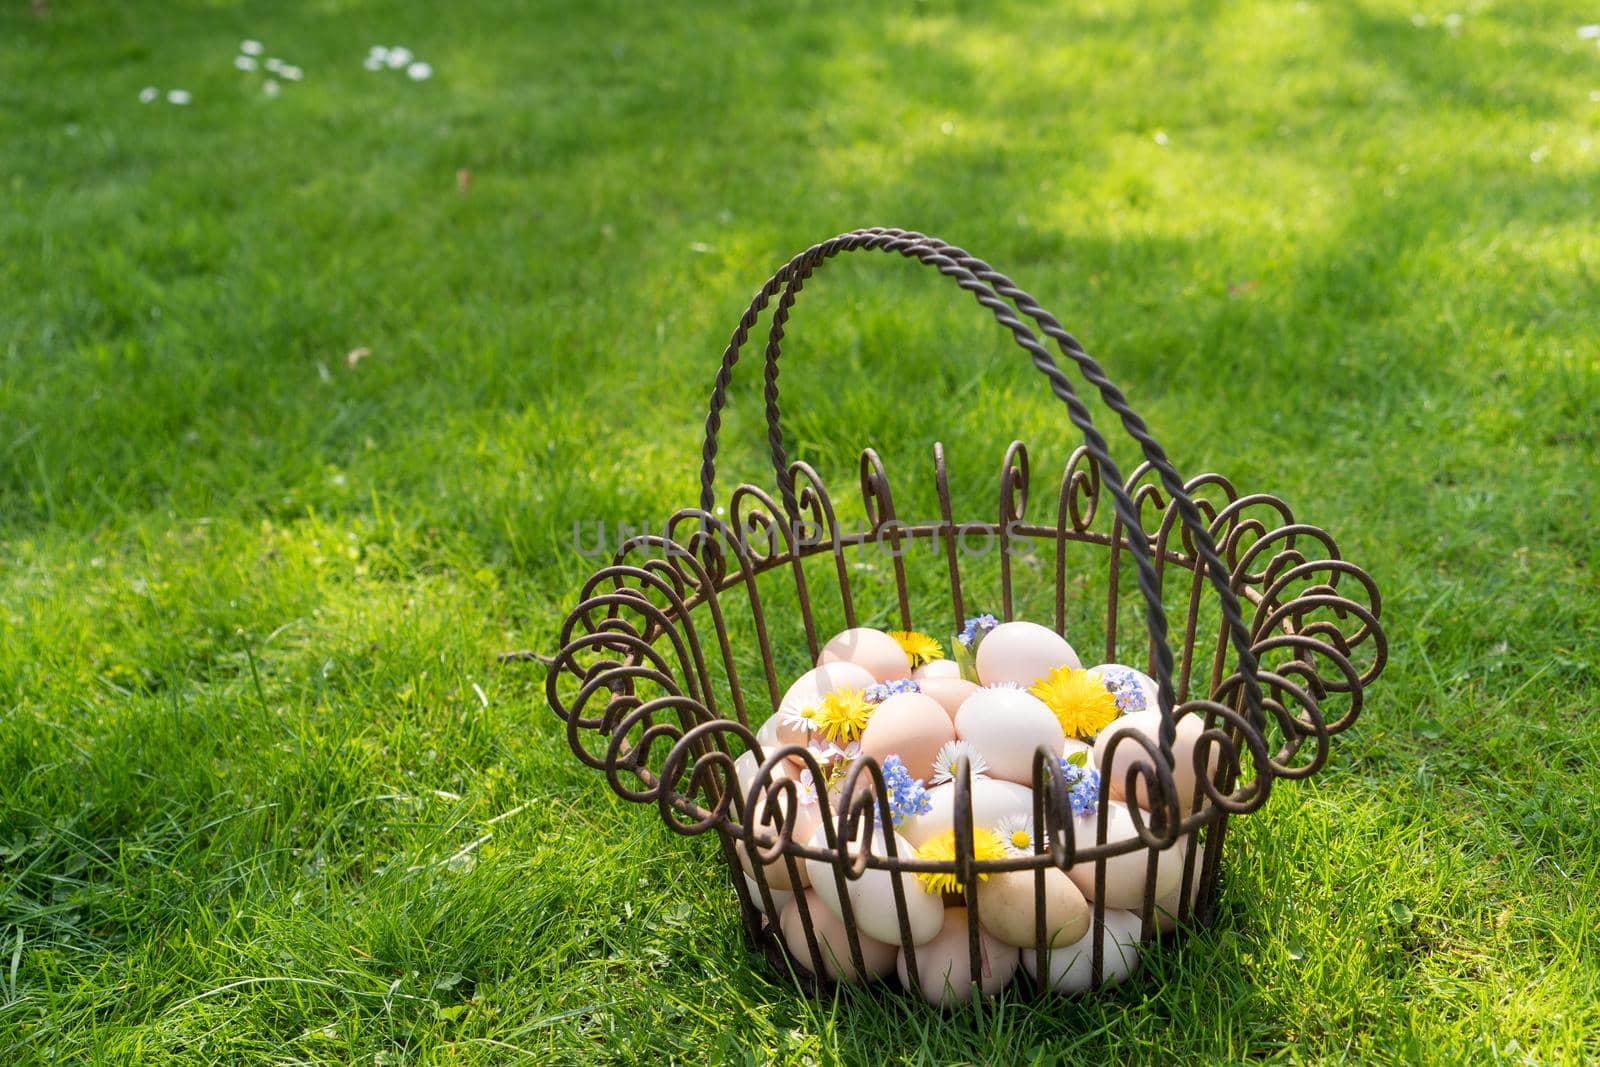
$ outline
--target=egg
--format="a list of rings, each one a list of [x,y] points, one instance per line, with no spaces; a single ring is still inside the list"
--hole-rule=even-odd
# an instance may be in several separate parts
[[[963,907],[946,908],[942,930],[932,941],[915,949],[917,971],[923,996],[937,1006],[954,1006],[970,1001],[974,985],[986,996],[995,996],[1014,975],[1019,959],[1019,950],[996,939],[980,927],[978,932],[980,972],[974,980],[971,970],[967,909]],[[902,983],[907,989],[911,988],[906,952],[903,947],[897,955],[896,969]]]
[[[971,782],[970,802],[974,828],[993,828],[1008,815],[1019,814],[1031,819],[1033,810],[1033,792],[1030,788],[1011,782],[987,778],[974,778]],[[928,789],[929,812],[903,821],[898,831],[916,847],[935,837],[953,829],[955,784],[951,782]]]
[[[797,813],[792,838],[796,841],[808,841],[821,824],[820,807],[814,803],[809,804],[801,803]],[[738,776],[741,793],[741,802],[755,781],[760,764],[756,760],[753,752],[746,751],[735,760],[735,769]],[[795,888],[783,856],[779,855],[764,865],[765,875],[770,886],[776,889],[791,890]],[[758,823],[756,835],[759,849],[762,836],[776,837],[776,825],[782,821],[775,817]],[[735,850],[746,873],[754,873],[755,863],[741,840],[735,840]],[[781,778],[798,777],[799,772],[792,763],[780,762],[774,769],[772,777],[774,781]],[[796,869],[802,886],[806,883],[806,870],[803,862],[797,861]],[[759,808],[748,816],[759,819],[766,794],[757,797]]]
[[[1063,948],[1050,949],[1048,961],[1048,975],[1041,980],[1038,953],[1035,949],[1023,949],[1020,954],[1022,965],[1030,976],[1059,993],[1087,992],[1091,985],[1095,934],[1092,926],[1080,940]],[[1132,912],[1107,908],[1104,917],[1104,925],[1099,938],[1102,948],[1102,982],[1104,986],[1115,985],[1125,980],[1138,966],[1140,918]]]
[[[900,644],[883,631],[869,628],[853,628],[836,635],[823,646],[818,657],[818,666],[839,662],[855,664],[867,670],[878,683],[909,677],[912,670],[909,657]]]
[[[1030,870],[993,873],[978,882],[977,895],[980,924],[997,939],[1015,947],[1036,947],[1036,873]],[[1044,868],[1044,907],[1046,943],[1054,947],[1069,945],[1081,939],[1088,930],[1091,912],[1083,895],[1060,868]]]
[[[1171,890],[1156,899],[1154,908],[1156,928],[1164,933],[1173,931],[1179,924],[1178,918],[1182,891],[1179,884],[1174,884]],[[1189,883],[1189,910],[1184,921],[1191,921],[1198,896],[1203,864],[1203,855],[1197,855]],[[1172,848],[1179,853],[1179,864],[1180,872],[1192,839],[1187,835]]]
[[[1111,796],[1127,801],[1125,786],[1128,769],[1137,763],[1151,766],[1150,755],[1131,738],[1119,744],[1113,758],[1113,765],[1107,765],[1106,757],[1112,737],[1125,731],[1141,733],[1153,743],[1159,743],[1160,710],[1148,710],[1120,716],[1099,733],[1095,741],[1095,762],[1104,774],[1110,774]],[[1195,808],[1196,777],[1194,763],[1195,748],[1205,725],[1198,715],[1186,714],[1176,720],[1176,736],[1173,747],[1174,761],[1173,776],[1180,813],[1187,815]],[[1214,774],[1218,764],[1218,750],[1212,749],[1209,762],[1210,773]],[[1142,785],[1138,799],[1141,807],[1148,807],[1149,797]],[[1202,805],[1206,799],[1202,792],[1200,796]]]
[[[818,704],[826,694],[839,689],[853,689],[864,690],[878,681],[867,669],[852,663],[831,662],[812,669],[803,674],[788,688],[776,712],[779,723],[776,729],[779,741],[783,744],[805,745],[808,741],[808,731],[788,724],[785,717]]]
[[[1064,747],[1065,734],[1054,713],[1039,699],[1018,688],[979,689],[962,705],[955,719],[956,735],[979,750],[988,762],[988,775],[1028,786],[1033,782],[1034,751],[1041,746],[1058,755]]]
[[[1149,850],[1142,847],[1105,860],[1105,901],[1108,908],[1133,909],[1142,907],[1146,885]],[[1176,842],[1173,847],[1160,851],[1156,869],[1155,894],[1157,899],[1174,888],[1181,877],[1182,861],[1179,847]],[[1112,801],[1108,804],[1105,842],[1121,842],[1137,837],[1132,817],[1124,803]],[[1087,899],[1095,900],[1095,861],[1082,860],[1068,868],[1067,874]],[[1074,839],[1078,850],[1088,849],[1096,840],[1098,814],[1087,814],[1074,819]]]
[[[759,911],[766,915],[767,910],[758,885],[755,879],[748,874],[741,874],[746,886],[753,905]],[[794,895],[793,891],[774,888],[769,885],[769,892],[773,899],[774,907],[779,915],[793,899]]]
[[[1092,744],[1080,740],[1074,737],[1067,737],[1064,742],[1062,753],[1062,757],[1069,757],[1079,753],[1085,756],[1084,768],[1089,769],[1097,767]]]
[[[1081,667],[1081,661],[1069,643],[1051,629],[1033,622],[1017,621],[1000,624],[981,640],[975,659],[977,673],[981,684],[1013,683],[1026,689],[1058,667],[1067,666],[1076,669]]]
[[[954,660],[946,659],[935,659],[927,662],[913,669],[911,676],[914,680],[921,682],[934,679],[961,679],[960,666]]]
[[[1153,678],[1138,670],[1120,664],[1110,663],[1090,668],[1091,672],[1097,675],[1114,697],[1119,714],[1158,709],[1158,687]]]
[[[975,683],[958,677],[952,678],[936,677],[919,680],[921,693],[940,703],[952,721],[963,703],[981,688]]]
[[[881,763],[890,755],[898,755],[913,777],[926,781],[932,776],[934,760],[942,746],[955,739],[955,728],[942,705],[932,698],[917,692],[906,692],[889,697],[876,707],[860,737],[861,751]]]
[[[941,897],[925,891],[914,875],[869,867],[856,880],[846,879],[846,891],[857,926],[865,934],[878,940],[898,946],[902,941],[894,895],[894,882],[897,878],[904,894],[911,941],[914,945],[931,941],[940,932],[944,909]],[[833,864],[815,860],[806,860],[808,880],[824,906],[842,922],[843,914]],[[902,859],[911,858],[915,850],[911,843],[897,834],[895,838],[896,856]],[[871,854],[884,857],[887,853],[882,831],[877,829],[872,836]],[[827,846],[825,830],[819,828],[809,843],[824,850]],[[861,842],[854,842],[849,850],[853,856],[860,854]]]
[[[864,973],[856,969],[851,953],[849,936],[843,923],[823,905],[815,890],[805,890],[804,900],[821,959],[813,955],[805,933],[805,922],[798,897],[783,911],[779,923],[784,942],[796,964],[812,974],[822,972],[829,979],[844,983],[856,983],[888,974],[895,966],[897,948],[857,932]]]

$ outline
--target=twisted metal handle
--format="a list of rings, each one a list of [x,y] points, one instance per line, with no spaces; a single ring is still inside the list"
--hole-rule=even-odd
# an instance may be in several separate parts
[[[701,509],[713,510],[717,436],[734,365],[757,320],[773,296],[783,290],[768,333],[764,393],[770,453],[785,507],[792,519],[799,511],[782,437],[777,382],[783,327],[806,279],[838,253],[863,249],[898,253],[928,265],[953,279],[993,313],[1048,380],[1053,393],[1067,405],[1069,420],[1082,432],[1088,453],[1102,471],[1117,514],[1127,531],[1153,646],[1161,716],[1160,749],[1170,767],[1175,736],[1172,678],[1174,661],[1149,540],[1104,439],[1064,371],[1016,312],[1026,315],[1075,364],[1134,439],[1171,498],[1219,597],[1221,613],[1239,660],[1239,674],[1251,722],[1265,724],[1257,660],[1228,569],[1219,556],[1208,526],[1159,443],[1096,361],[1061,324],[1009,278],[957,247],[914,231],[874,228],[854,231],[815,245],[794,257],[762,285],[734,330],[714,382],[702,451]]]

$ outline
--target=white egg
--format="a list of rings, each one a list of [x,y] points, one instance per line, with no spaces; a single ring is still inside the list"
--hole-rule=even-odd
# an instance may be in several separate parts
[[[802,842],[808,841],[821,823],[820,807],[815,803],[800,803],[791,839]],[[754,753],[746,751],[734,760],[741,792],[741,801],[756,779],[760,764],[755,760]],[[795,888],[784,857],[779,855],[763,865],[770,887],[791,890]],[[776,837],[776,827],[782,821],[775,818],[757,822],[758,851],[762,849],[761,840],[764,835],[770,840]],[[741,841],[736,841],[735,850],[746,873],[753,874],[756,864]],[[782,761],[774,768],[773,779],[798,777],[800,771],[792,764]],[[807,874],[803,861],[796,860],[796,868],[800,885],[806,885]],[[759,808],[747,816],[760,820],[762,812]],[[765,806],[765,793],[758,797],[758,806]]]
[[[1064,741],[1062,756],[1067,757],[1077,754],[1083,754],[1085,758],[1084,769],[1092,769],[1098,766],[1094,758],[1094,748],[1090,743],[1082,741],[1074,737],[1067,737]]]
[[[955,719],[956,736],[977,748],[986,759],[990,776],[1031,786],[1035,751],[1042,746],[1057,757],[1062,752],[1066,738],[1059,721],[1047,705],[1029,693],[1017,688],[979,689],[962,705]]]
[[[1095,741],[1095,763],[1110,779],[1111,796],[1127,801],[1125,786],[1128,769],[1136,763],[1151,767],[1151,758],[1142,746],[1130,738],[1119,743],[1113,758],[1113,765],[1108,765],[1106,757],[1111,740],[1118,733],[1131,732],[1142,734],[1154,744],[1159,744],[1160,710],[1148,710],[1120,716],[1099,733]],[[1194,767],[1195,746],[1205,727],[1199,715],[1187,714],[1176,719],[1176,736],[1173,748],[1174,759],[1173,776],[1180,812],[1186,815],[1193,811],[1197,780]],[[1210,773],[1214,774],[1218,764],[1218,752],[1213,748],[1209,762]],[[1149,807],[1150,799],[1142,787],[1138,806]],[[1201,804],[1205,803],[1205,795],[1200,793]]]
[[[994,996],[1008,983],[1018,967],[1019,949],[1001,942],[979,927],[978,931],[980,972],[974,980],[971,967],[967,908],[962,907],[946,908],[943,926],[938,936],[928,943],[915,948],[916,966],[923,996],[937,1006],[954,1006],[970,1001],[974,985],[986,996]],[[902,983],[907,989],[911,988],[906,952],[901,948],[896,961],[896,969]]]
[[[1099,940],[1102,946],[1102,981],[1104,986],[1115,985],[1125,980],[1138,966],[1140,918],[1132,912],[1107,908]],[[1064,948],[1054,948],[1049,951],[1047,985],[1056,992],[1074,993],[1087,991],[1091,986],[1095,932],[1092,927],[1079,941]],[[1038,953],[1033,949],[1022,949],[1021,964],[1035,980],[1040,980]]]
[[[869,628],[859,627],[844,631],[831,639],[822,647],[818,659],[818,666],[836,662],[853,663],[865,669],[873,675],[875,681],[882,682],[909,677],[912,669],[908,655],[900,645],[885,632]]]
[[[878,940],[898,946],[902,941],[894,895],[894,882],[898,880],[904,896],[912,944],[924,944],[939,934],[944,908],[941,896],[927,893],[915,875],[868,867],[857,880],[846,878],[846,890],[856,924],[863,933]],[[833,864],[813,860],[806,860],[807,878],[824,905],[843,922],[843,914]],[[913,858],[915,850],[911,842],[895,834],[896,856],[902,859]],[[887,852],[881,829],[873,832],[870,854],[884,856]],[[820,826],[810,841],[815,848],[827,848],[825,831]],[[860,855],[861,842],[856,842],[850,849],[851,855]]]
[[[1143,905],[1148,870],[1149,848],[1139,848],[1105,859],[1105,901],[1108,908],[1135,909]],[[1155,895],[1158,899],[1173,888],[1181,877],[1182,859],[1177,842],[1173,847],[1160,851],[1157,863],[1155,881]],[[1137,838],[1132,817],[1123,802],[1110,801],[1107,810],[1107,827],[1104,841],[1114,843]],[[1067,874],[1088,900],[1095,900],[1095,861],[1081,860],[1068,869]],[[1074,819],[1075,846],[1081,851],[1096,843],[1098,814],[1087,814]]]
[[[785,908],[780,919],[780,929],[789,952],[798,966],[814,974],[820,970],[830,979],[846,983],[854,983],[888,974],[894,967],[897,949],[857,932],[864,972],[857,971],[851,952],[848,932],[841,921],[824,906],[814,890],[806,890],[804,900],[821,959],[813,955],[805,933],[806,916],[802,915],[798,897]]]
[[[919,682],[934,679],[958,679],[962,677],[959,665],[954,660],[946,659],[937,659],[925,663],[913,669],[911,677]]]
[[[783,744],[806,744],[809,738],[805,729],[788,724],[787,717],[804,709],[815,707],[828,693],[841,689],[855,689],[864,690],[878,681],[867,669],[855,664],[842,662],[831,662],[812,669],[801,675],[787,690],[777,710],[778,723],[777,736]]]
[[[1033,810],[1033,791],[1029,788],[1012,782],[985,778],[974,778],[971,782],[970,802],[974,828],[993,828],[1008,815],[1019,814],[1031,819]],[[929,812],[903,821],[898,832],[916,847],[953,828],[955,783],[951,782],[928,789]]]
[[[1017,621],[1000,624],[982,639],[975,660],[979,680],[985,685],[1012,683],[1026,689],[1058,667],[1067,666],[1076,669],[1081,668],[1081,661],[1069,643],[1053,630],[1033,622]]]
[[[768,913],[758,883],[748,874],[742,874],[745,883],[752,902],[756,909],[764,914]],[[773,899],[774,908],[780,915],[793,899],[794,895],[793,891],[773,888],[769,885],[769,892]]]
[[[1036,947],[1036,872],[1029,870],[994,873],[978,882],[977,894],[980,922],[987,931],[1002,942],[1018,947]],[[1058,947],[1068,945],[1084,937],[1090,921],[1091,910],[1082,893],[1058,867],[1048,867],[1042,872],[1046,943]]]
[[[1177,929],[1182,889],[1179,884],[1175,884],[1170,891],[1156,899],[1154,908],[1156,928],[1165,933]],[[1194,868],[1189,878],[1189,910],[1184,921],[1191,921],[1198,896],[1203,864],[1203,855],[1196,855]],[[1173,847],[1179,853],[1179,869],[1191,845],[1191,838],[1187,835]]]

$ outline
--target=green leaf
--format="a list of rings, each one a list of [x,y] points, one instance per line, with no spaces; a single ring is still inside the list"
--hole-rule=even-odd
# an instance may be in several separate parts
[[[1388,910],[1390,915],[1397,924],[1404,925],[1410,925],[1414,918],[1413,913],[1404,902],[1397,900],[1390,903]]]
[[[1086,751],[1077,751],[1065,757],[1066,762],[1080,768],[1087,768],[1088,754]]]

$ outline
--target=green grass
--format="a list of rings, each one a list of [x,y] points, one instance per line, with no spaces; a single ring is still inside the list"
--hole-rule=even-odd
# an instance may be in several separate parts
[[[0,9],[0,1062],[615,1062],[1282,1061],[1579,1063],[1600,1058],[1600,436],[1600,54],[1574,32],[1595,10],[1567,3],[1467,4],[1456,27],[1443,3],[861,4],[52,3]],[[1231,836],[1219,925],[1150,960],[1141,980],[1096,1000],[1001,1002],[946,1018],[896,996],[809,1001],[744,949],[709,839],[678,839],[572,759],[533,668],[495,665],[503,648],[548,649],[590,563],[569,548],[575,520],[657,517],[694,502],[700,426],[718,353],[751,291],[787,255],[834,232],[874,223],[922,228],[983,254],[1035,293],[1100,357],[1186,472],[1217,469],[1328,527],[1381,584],[1393,656],[1366,712],[1315,781],[1286,784]],[[793,451],[845,487],[867,442],[908,482],[938,438],[952,455],[958,512],[987,514],[1002,448],[1022,436],[1049,472],[1075,442],[1041,380],[968,299],[930,274],[882,257],[834,265],[809,288],[790,331],[783,402]],[[742,366],[724,433],[723,477],[765,481],[757,373]],[[247,35],[308,72],[271,102],[228,64]],[[437,70],[425,84],[360,69],[370,43],[408,43]],[[144,85],[191,89],[191,107],[139,104]]]

